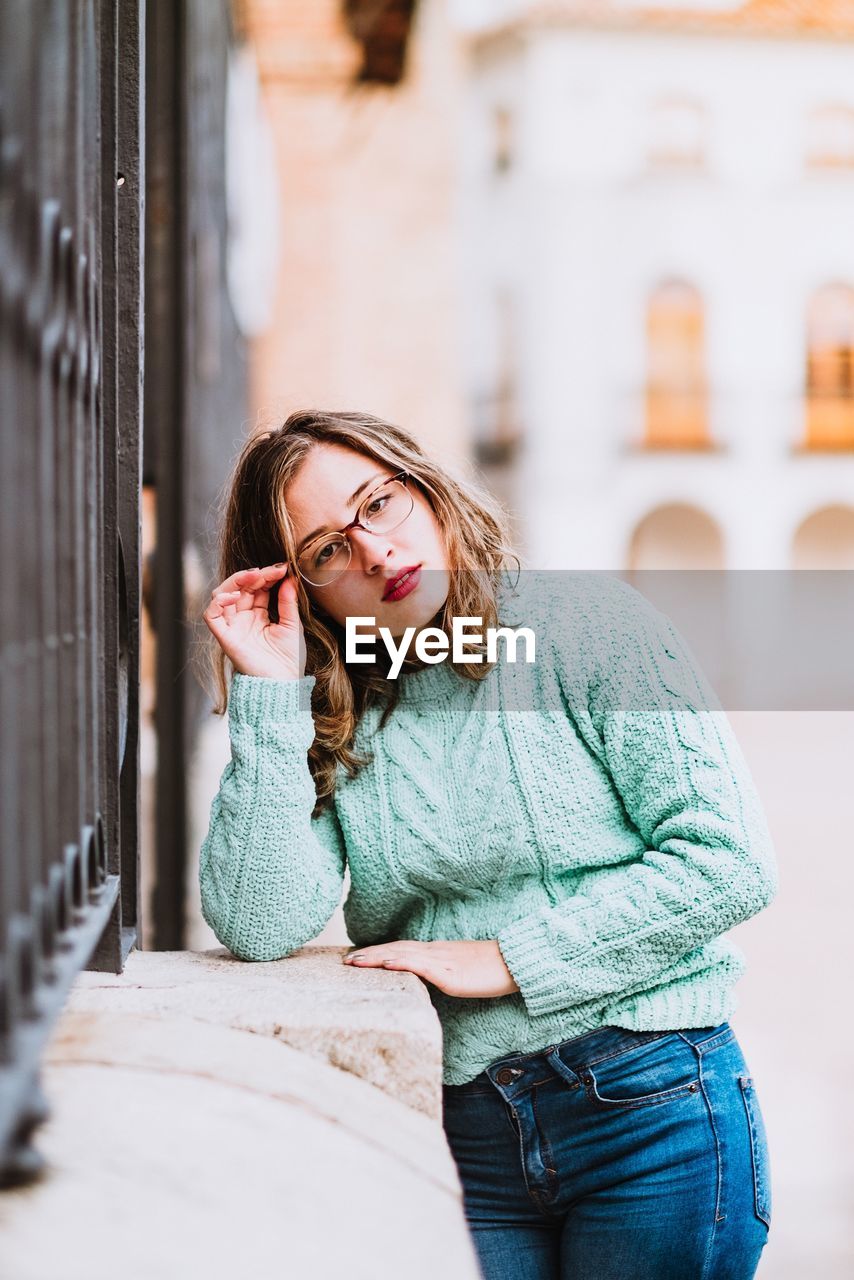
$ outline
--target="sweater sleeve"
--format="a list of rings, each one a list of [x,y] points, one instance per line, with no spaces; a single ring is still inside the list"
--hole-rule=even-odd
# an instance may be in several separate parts
[[[315,789],[306,756],[315,731],[309,702],[314,676],[288,681],[237,674],[233,677],[228,710],[232,758],[224,770],[211,809],[209,829],[200,851],[200,890],[203,916],[221,943],[241,960],[270,961],[285,957],[318,935],[341,900],[346,855],[343,836],[334,809],[327,809],[314,820]]]
[[[779,887],[772,839],[753,780],[729,720],[675,626],[635,589],[613,578],[600,586],[601,600],[574,617],[571,638],[561,623],[556,624],[554,655],[560,687],[578,729],[607,772],[644,849],[635,861],[592,871],[570,897],[510,923],[498,935],[499,947],[531,1015],[542,1015],[607,995],[642,989],[680,959],[766,907]]]

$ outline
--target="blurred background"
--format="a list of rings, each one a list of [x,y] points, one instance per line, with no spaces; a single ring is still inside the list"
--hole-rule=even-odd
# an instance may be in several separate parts
[[[45,877],[50,898],[90,885],[93,942],[113,910],[92,967],[118,969],[133,942],[149,951],[217,946],[198,909],[197,858],[230,743],[201,680],[223,487],[243,439],[302,407],[362,409],[406,426],[447,465],[478,479],[507,504],[524,563],[537,570],[711,571],[736,604],[766,582],[834,572],[845,595],[854,569],[854,4],[849,0],[547,0],[101,0],[13,2],[0,11],[0,317],[4,434],[0,444],[3,534],[30,631],[4,630],[3,721],[24,736],[0,773],[5,838],[23,860],[5,859],[0,888],[14,909],[43,854],[41,825],[62,830],[68,878]],[[773,1171],[773,1227],[759,1273],[766,1280],[854,1275],[854,1110],[848,1100],[854,1045],[849,1016],[854,850],[854,711],[841,701],[799,709],[743,693],[729,710],[775,832],[782,887],[770,909],[733,931],[749,960],[734,1021],[766,1113]],[[346,943],[340,908],[320,941]],[[42,505],[21,499],[31,476]],[[778,638],[763,626],[769,664]]]

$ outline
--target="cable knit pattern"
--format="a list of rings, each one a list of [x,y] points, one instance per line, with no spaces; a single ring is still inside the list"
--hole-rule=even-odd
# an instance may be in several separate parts
[[[534,665],[500,663],[482,683],[465,679],[447,662],[401,678],[401,702],[381,732],[377,707],[360,722],[356,743],[374,757],[355,779],[340,776],[334,807],[312,821],[314,790],[305,755],[314,735],[310,699],[314,678],[291,682],[235,675],[228,709],[233,758],[222,775],[200,859],[203,915],[223,944],[246,961],[285,957],[317,935],[340,901],[346,864],[352,881],[344,909],[349,936],[359,946],[400,939],[496,939],[520,991],[497,999],[457,999],[427,987],[444,1027],[444,1082],[463,1084],[500,1055],[531,1051],[609,1024],[641,1030],[715,1026],[735,1011],[734,984],[744,971],[744,956],[723,933],[767,906],[778,889],[776,862],[768,826],[742,751],[726,716],[675,626],[636,590],[609,574],[528,575],[520,588],[501,597],[501,622],[535,628],[538,658]]]

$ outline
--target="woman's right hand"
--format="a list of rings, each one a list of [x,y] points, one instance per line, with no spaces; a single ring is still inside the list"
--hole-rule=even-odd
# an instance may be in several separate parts
[[[303,630],[297,605],[296,586],[286,565],[279,564],[235,572],[212,592],[211,602],[202,617],[237,673],[283,680],[301,678],[305,671],[305,650]],[[278,624],[271,622],[268,611],[271,591],[277,583]]]

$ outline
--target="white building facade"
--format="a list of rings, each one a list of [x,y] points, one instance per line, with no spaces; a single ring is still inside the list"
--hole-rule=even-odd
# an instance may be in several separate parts
[[[568,3],[515,6],[502,24],[478,24],[468,38],[468,90],[460,213],[466,371],[481,456],[518,513],[527,563],[539,569],[854,567],[854,25],[804,33],[768,0],[742,5],[673,6],[669,21],[624,3]]]

